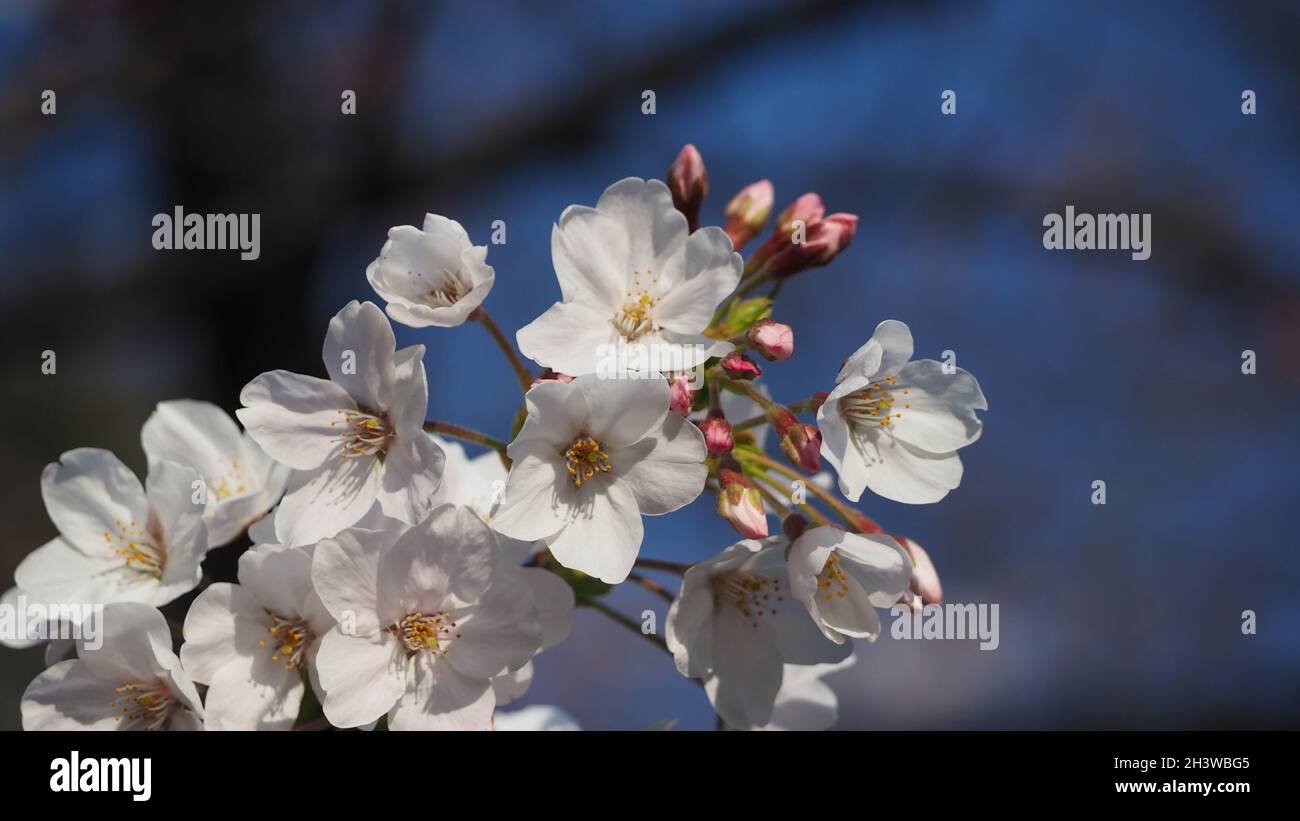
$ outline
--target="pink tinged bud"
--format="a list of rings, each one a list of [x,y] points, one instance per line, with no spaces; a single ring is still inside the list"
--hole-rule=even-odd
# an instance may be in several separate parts
[[[723,358],[720,363],[727,376],[733,379],[744,380],[752,380],[761,375],[762,371],[756,362],[738,351],[732,351]]]
[[[548,381],[558,381],[564,383],[568,383],[573,381],[574,377],[564,374],[558,373],[548,368],[543,370],[539,376],[531,383],[530,389]]]
[[[942,589],[937,571],[927,552],[919,544],[905,537],[894,536],[895,540],[901,545],[911,558],[913,565],[912,577],[909,589],[917,598],[912,601],[912,606],[918,610],[925,604],[942,604]]]
[[[774,190],[771,182],[765,179],[748,185],[733,197],[724,210],[725,223],[724,230],[732,240],[733,248],[738,250],[750,241],[764,226],[772,210],[774,197]]]
[[[690,385],[690,377],[685,373],[677,373],[669,376],[668,380],[672,393],[670,409],[683,417],[690,415],[693,399],[693,392]]]
[[[750,327],[747,333],[747,341],[752,348],[769,361],[778,361],[788,359],[794,352],[794,337],[793,330],[789,325],[775,322],[770,319],[762,319]]]
[[[730,424],[724,417],[711,415],[699,424],[704,435],[709,456],[717,457],[730,453],[734,446],[734,440]]]
[[[808,473],[816,473],[820,466],[821,434],[815,426],[805,423],[797,423],[788,427],[781,440],[782,450],[791,462]]]
[[[815,193],[806,193],[797,199],[777,217],[776,233],[788,238],[794,230],[794,221],[801,221],[806,228],[822,220],[825,213],[825,207],[819,195]]]
[[[766,516],[761,497],[757,489],[751,486],[742,474],[723,468],[719,473],[721,488],[717,503],[718,513],[738,532],[747,538],[759,539],[766,538],[769,534]]]
[[[807,227],[803,243],[797,242],[798,236],[792,236],[786,245],[775,253],[766,263],[765,269],[772,278],[779,279],[788,277],[810,268],[826,265],[848,246],[856,232],[858,216],[850,214],[835,214]]]
[[[707,171],[700,153],[693,145],[687,144],[681,150],[668,173],[668,186],[672,195],[674,207],[687,217],[689,228],[693,232],[698,226],[699,209],[708,191]]]

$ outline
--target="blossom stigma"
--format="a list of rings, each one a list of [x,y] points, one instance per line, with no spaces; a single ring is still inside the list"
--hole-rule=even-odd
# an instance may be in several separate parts
[[[601,444],[589,435],[583,434],[578,437],[570,448],[564,452],[568,472],[573,478],[575,486],[580,488],[585,481],[600,473],[608,473],[611,469],[609,456],[602,448]]]

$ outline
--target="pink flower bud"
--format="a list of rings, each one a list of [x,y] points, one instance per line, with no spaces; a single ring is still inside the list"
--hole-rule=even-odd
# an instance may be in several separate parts
[[[781,439],[782,450],[791,462],[808,473],[816,473],[820,466],[821,434],[815,426],[805,423],[796,423],[788,427]]]
[[[807,269],[826,265],[848,246],[856,232],[858,216],[850,214],[835,214],[820,221],[809,225],[801,243],[793,236],[766,261],[764,269],[772,279],[786,278]]]
[[[761,375],[762,371],[756,362],[738,351],[732,351],[722,359],[720,363],[727,376],[733,379],[746,380],[752,380]]]
[[[668,380],[672,393],[670,409],[685,418],[690,415],[693,399],[693,392],[691,388],[689,375],[683,371],[668,376]]]
[[[711,413],[706,419],[698,424],[704,435],[709,455],[715,457],[724,455],[731,452],[735,445],[730,423],[722,416]]]
[[[802,222],[806,227],[822,220],[825,213],[825,207],[819,195],[815,193],[806,193],[797,199],[778,215],[776,223],[776,233],[788,239],[794,229],[793,223],[797,220]]]
[[[765,179],[746,186],[729,202],[724,211],[725,221],[724,230],[732,240],[733,248],[738,250],[746,244],[760,231],[770,215],[773,204],[774,194],[772,183]]]
[[[564,374],[558,373],[548,368],[543,370],[539,376],[531,383],[530,389],[536,387],[544,382],[551,381],[558,381],[564,383],[568,383],[573,381],[574,377]]]
[[[708,191],[707,171],[700,153],[693,145],[687,144],[681,149],[668,174],[668,186],[672,194],[674,207],[687,217],[689,230],[694,231],[698,226],[699,209]]]
[[[746,337],[750,346],[769,361],[780,361],[790,357],[794,350],[794,337],[793,330],[789,325],[775,322],[770,319],[761,319],[749,328]]]
[[[924,604],[942,604],[942,589],[937,571],[927,552],[917,543],[906,537],[894,536],[893,538],[901,545],[911,558],[913,565],[912,577],[909,589],[915,597],[910,602],[913,609],[920,610]]]
[[[748,538],[759,539],[766,538],[769,532],[761,495],[739,472],[723,468],[719,473],[721,488],[717,502],[718,513],[738,532]]]

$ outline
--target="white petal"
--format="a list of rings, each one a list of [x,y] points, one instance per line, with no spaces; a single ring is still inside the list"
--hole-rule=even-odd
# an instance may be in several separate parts
[[[890,428],[894,436],[921,450],[933,453],[951,452],[975,442],[981,434],[982,426],[974,411],[987,409],[987,403],[974,376],[959,368],[952,373],[944,373],[942,364],[933,360],[921,360],[907,363],[898,372],[898,383],[892,391],[895,399],[895,411],[902,415],[892,421]]]
[[[666,414],[661,428],[630,447],[613,450],[610,455],[614,475],[627,484],[635,496],[639,510],[644,515],[660,515],[682,508],[698,497],[704,489],[708,471],[703,461],[707,454],[704,437],[696,426],[676,414]]]
[[[604,481],[602,477],[596,477],[579,489],[574,503],[567,506],[566,524],[558,533],[546,540],[551,553],[562,566],[596,577],[609,584],[618,584],[625,580],[634,565],[643,537],[643,525],[635,497],[627,485],[619,481]]]
[[[380,556],[377,587],[379,607],[378,616],[381,624],[392,624],[411,612],[435,613],[456,605],[454,600],[464,603],[476,602],[488,587],[496,557],[495,535],[471,509],[445,504],[431,513],[423,523],[410,529]]]
[[[733,611],[726,610],[719,613],[714,622],[717,630],[714,675],[705,683],[706,693],[718,714],[729,725],[748,728],[768,724],[783,675],[783,662],[775,647]]]
[[[186,615],[183,631],[184,641],[180,652],[181,664],[195,682],[211,683],[222,668],[233,663],[248,667],[243,660],[258,652],[257,641],[266,638],[267,613],[244,587],[227,583],[214,583],[202,592],[191,605]]]
[[[115,719],[117,712],[110,704],[115,698],[114,687],[119,686],[99,679],[81,661],[63,661],[45,670],[30,683],[23,694],[21,703],[22,725],[25,731],[64,730],[115,730],[118,723]]]
[[[325,692],[322,704],[326,716],[335,727],[356,727],[376,721],[389,711],[406,690],[405,652],[400,642],[386,634],[370,639],[344,635],[337,626],[321,639],[316,662],[320,683]]]
[[[389,727],[393,730],[486,730],[491,728],[491,718],[495,703],[493,689],[487,680],[472,679],[461,674],[443,659],[433,659],[428,653],[419,653],[412,657],[405,691],[389,714]]]
[[[592,374],[575,379],[571,384],[584,394],[589,409],[586,432],[604,445],[613,446],[625,446],[637,442],[652,431],[661,427],[671,401],[671,389],[664,379],[602,379]]]
[[[278,370],[261,374],[243,388],[240,399],[244,407],[236,411],[236,415],[259,446],[274,459],[297,470],[312,470],[340,451],[338,436],[345,419],[342,410],[355,410],[356,403],[343,388],[327,380]]]
[[[324,363],[332,381],[343,388],[361,406],[373,412],[386,412],[395,378],[394,368],[395,340],[390,323],[381,310],[371,302],[360,303],[354,299],[332,319],[328,328],[322,352]]]
[[[98,678],[119,683],[154,680],[163,672],[176,665],[170,631],[162,613],[152,606],[133,602],[107,604],[104,608],[100,636],[88,636],[78,643],[79,660]]]
[[[577,731],[582,729],[569,713],[557,707],[549,705],[531,705],[514,711],[499,711],[495,714],[493,722],[495,731]]]
[[[493,515],[491,527],[500,533],[513,538],[530,542],[552,536],[564,526],[567,520],[567,499],[574,497],[573,480],[558,457],[548,453],[546,459],[535,451],[550,446],[531,443],[532,452],[515,445],[511,446],[511,456],[514,460],[497,510]]]
[[[602,214],[610,216],[621,226],[627,237],[626,253],[620,286],[628,282],[634,269],[672,281],[681,274],[683,248],[689,235],[685,217],[673,207],[671,192],[662,181],[629,177],[613,184],[604,191],[595,208]]]
[[[332,617],[342,624],[349,624],[358,636],[373,636],[379,633],[380,625],[377,615],[379,562],[384,543],[379,535],[359,530],[351,530],[339,534],[333,539],[322,540],[315,548],[312,561],[312,581],[316,592]]]
[[[542,314],[517,332],[516,340],[522,353],[534,361],[559,373],[578,375],[597,373],[602,361],[615,354],[619,335],[612,322],[618,309],[605,309],[586,302],[566,302],[554,304]]]
[[[203,482],[194,470],[168,461],[152,463],[146,482],[146,490],[151,512],[162,532],[165,556],[161,586],[174,598],[196,586],[202,578],[200,563],[207,551],[207,534],[204,522],[205,504],[196,503],[196,484]]]
[[[531,589],[519,573],[498,573],[484,597],[473,606],[457,614],[456,638],[451,641],[446,654],[441,660],[450,664],[469,679],[487,679],[521,667],[540,649],[541,631]]]
[[[288,545],[310,544],[322,538],[327,538],[355,524],[369,511],[379,494],[382,482],[382,467],[376,457],[335,458],[313,472],[295,474],[277,511],[276,526],[279,542]]]
[[[208,688],[205,703],[205,725],[208,729],[231,730],[290,730],[300,709],[305,687],[297,669],[287,670],[281,664],[269,661],[269,651],[251,671],[247,666],[229,665],[219,672]]]
[[[628,267],[630,256],[628,234],[625,228],[614,216],[588,207],[575,205],[566,209],[552,231],[552,258],[564,302],[582,301],[613,308],[620,304],[625,283],[632,270]]]
[[[677,332],[695,334],[702,332],[709,324],[717,307],[737,286],[743,269],[742,257],[733,251],[731,240],[719,227],[706,227],[691,234],[685,246],[685,274],[679,281],[672,283],[671,288],[654,310],[656,321],[664,327]]]
[[[58,462],[47,465],[42,474],[42,493],[48,514],[64,539],[77,549],[89,555],[99,555],[112,552],[106,545],[105,534],[109,532],[117,533],[121,526],[133,522],[144,528],[148,519],[148,504],[144,491],[135,475],[108,450],[81,448],[64,453]]]
[[[573,588],[556,574],[546,569],[530,567],[517,568],[509,567],[504,570],[518,575],[523,583],[528,587],[537,612],[537,618],[541,631],[542,649],[550,649],[568,638],[572,628],[575,601]]]
[[[383,466],[382,485],[377,496],[385,515],[408,524],[416,524],[430,512],[444,469],[445,455],[438,445],[422,433],[417,433],[414,437],[397,439],[388,448]]]

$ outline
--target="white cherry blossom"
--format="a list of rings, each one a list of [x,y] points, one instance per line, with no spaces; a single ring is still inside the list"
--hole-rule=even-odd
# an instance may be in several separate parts
[[[276,460],[296,470],[275,515],[278,541],[283,544],[309,544],[356,524],[377,499],[386,515],[412,525],[428,513],[442,470],[444,454],[422,430],[428,401],[422,344],[396,350],[392,327],[375,304],[352,301],[331,320],[322,355],[330,380],[281,371],[263,373],[243,388],[238,416],[256,442]]]
[[[875,608],[890,608],[907,592],[912,575],[912,561],[894,539],[884,534],[854,534],[830,525],[808,529],[793,542],[788,558],[793,596],[800,601],[827,638],[837,643],[843,643],[849,638],[865,638],[872,642],[880,635],[881,623]]]
[[[387,303],[387,314],[395,321],[411,327],[452,327],[462,324],[484,301],[493,287],[495,275],[492,267],[486,264],[487,247],[473,245],[463,227],[457,221],[427,213],[422,230],[409,225],[392,227],[378,258],[367,267],[366,275],[372,287]]]
[[[216,583],[205,589],[191,605],[184,624],[184,640],[179,654],[185,669],[196,682],[208,685],[205,701],[207,729],[247,730],[291,728],[298,714],[305,689],[303,674],[315,679],[314,666],[319,640],[335,623],[311,587],[312,548],[257,545],[239,557],[238,584]]]
[[[879,324],[872,338],[848,359],[837,376],[837,385],[818,409],[817,420],[822,437],[821,453],[836,470],[842,494],[856,502],[866,487],[886,499],[907,503],[933,503],[959,485],[963,467],[957,450],[978,440],[983,425],[974,412],[988,407],[976,379],[966,371],[931,360],[911,361],[913,342],[909,328],[899,321],[887,320]]]
[[[69,451],[43,470],[41,485],[47,512],[60,535],[28,555],[15,570],[16,593],[42,604],[70,603],[99,604],[130,601],[158,606],[171,601],[194,588],[203,576],[200,564],[208,548],[203,505],[195,502],[196,489],[202,485],[197,472],[170,461],[153,462],[144,488],[132,472],[107,450],[83,448]]]
[[[211,403],[183,399],[160,402],[141,430],[142,444],[149,462],[170,461],[196,470],[205,481],[209,502],[205,519],[210,547],[222,546],[232,541],[253,522],[265,515],[282,495],[290,470],[271,459],[227,413]]]
[[[599,372],[611,352],[621,350],[629,369],[661,373],[692,368],[709,357],[727,354],[734,346],[702,335],[719,303],[737,287],[743,265],[726,234],[716,226],[689,232],[686,218],[674,208],[670,191],[661,181],[626,178],[605,189],[595,208],[577,205],[566,208],[552,232],[552,259],[563,298],[516,335],[523,354],[558,372],[574,376]]]
[[[317,544],[312,571],[314,587],[337,624],[323,637],[316,661],[326,717],[338,727],[359,727],[387,716],[390,729],[489,729],[496,702],[493,678],[523,668],[541,644],[541,628],[531,590],[516,573],[501,572],[495,535],[471,509],[443,504],[422,523],[393,538],[391,533],[350,530]]]
[[[204,711],[194,684],[171,649],[171,638],[165,618],[156,608],[131,601],[104,606],[102,635],[78,640],[78,658],[55,663],[34,679],[23,694],[21,707],[24,730],[202,730]]]
[[[707,475],[705,439],[696,427],[668,409],[672,392],[664,379],[606,380],[589,374],[567,383],[547,381],[527,392],[527,420],[507,452],[513,462],[499,507],[492,518],[492,527],[502,534],[525,541],[544,540],[558,563],[613,584],[624,581],[633,566],[643,538],[642,515],[663,515],[687,505],[702,492]]]
[[[681,589],[667,616],[666,641],[681,675],[704,680],[706,694],[720,717],[730,726],[749,728],[771,723],[775,701],[781,689],[787,664],[806,665],[840,662],[850,654],[851,647],[827,641],[792,595],[784,553],[790,542],[779,536],[760,541],[743,539],[711,559],[694,565],[685,572]]]

